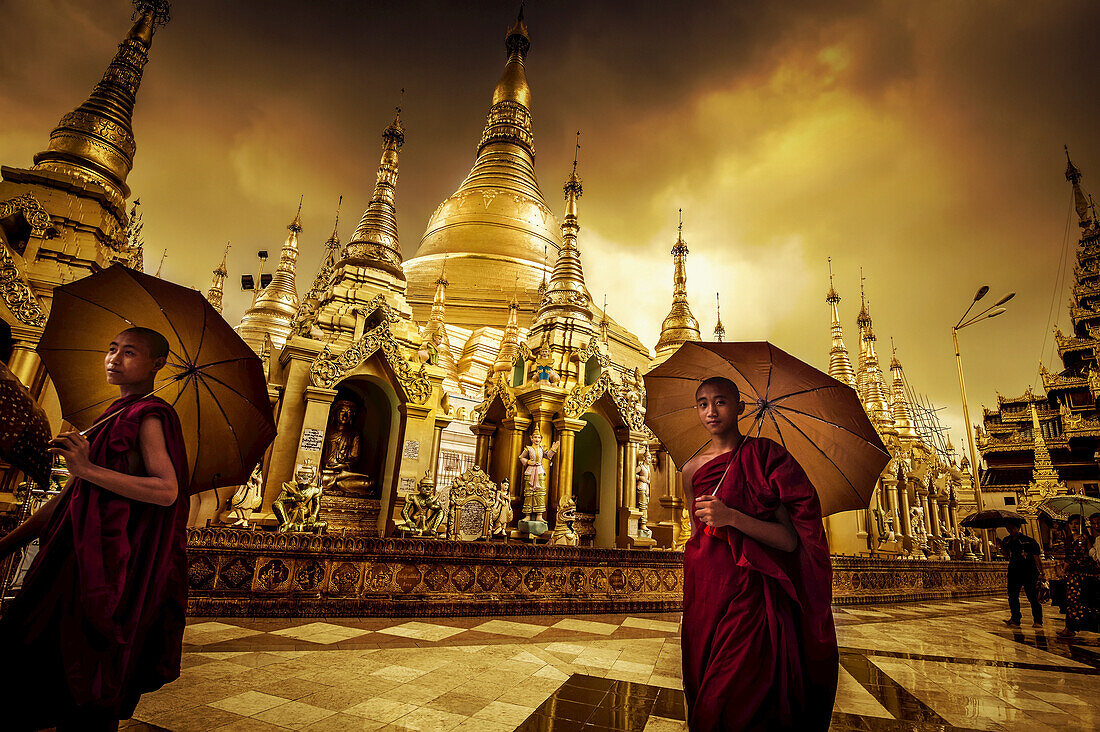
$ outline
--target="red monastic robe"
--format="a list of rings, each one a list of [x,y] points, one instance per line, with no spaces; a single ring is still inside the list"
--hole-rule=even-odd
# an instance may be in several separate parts
[[[186,523],[189,507],[186,451],[179,420],[173,408],[156,396],[119,398],[103,414],[117,414],[92,433],[90,455],[94,464],[127,474],[144,474],[139,443],[139,426],[146,416],[158,418],[163,425],[168,452],[176,469],[179,492],[175,504],[164,507],[132,500],[80,479],[75,479],[43,531],[40,549],[26,576],[23,586],[0,622],[0,685],[9,701],[3,713],[6,729],[34,729],[65,720],[95,721],[130,718],[141,694],[158,688],[179,676],[187,594]]]
[[[838,676],[838,650],[831,610],[831,565],[818,496],[800,466],[782,446],[768,439],[746,438],[740,449],[720,455],[698,469],[693,478],[693,496],[715,493],[727,505],[761,520],[774,520],[779,503],[785,504],[799,538],[799,547],[791,553],[780,552],[727,527],[707,532],[692,510],[694,532],[684,551],[685,592],[682,637],[683,676],[691,731],[766,729],[826,730],[829,725]]]

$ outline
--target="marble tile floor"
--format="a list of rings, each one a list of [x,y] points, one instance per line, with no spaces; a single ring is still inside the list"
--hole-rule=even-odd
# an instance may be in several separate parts
[[[671,732],[684,729],[677,613],[636,615],[440,618],[191,619],[187,627],[181,678],[143,699],[125,730],[421,730],[466,732],[557,731]],[[1007,601],[1001,597],[834,609],[841,652],[840,683],[832,722],[835,730],[1071,730],[1100,728],[1100,642],[1095,634],[1082,634],[1071,643],[1055,638],[1062,618],[1048,607],[1045,630],[1006,628]]]

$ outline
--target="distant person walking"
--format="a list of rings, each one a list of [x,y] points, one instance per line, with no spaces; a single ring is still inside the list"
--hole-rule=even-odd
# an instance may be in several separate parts
[[[1010,627],[1017,628],[1021,627],[1021,609],[1019,596],[1022,588],[1031,606],[1034,628],[1041,628],[1043,624],[1042,604],[1039,600],[1039,584],[1046,580],[1041,560],[1041,548],[1033,538],[1023,534],[1021,524],[1013,523],[1006,526],[1009,534],[1002,542],[1001,549],[1009,561],[1007,576],[1008,598],[1011,616],[1005,623]]]

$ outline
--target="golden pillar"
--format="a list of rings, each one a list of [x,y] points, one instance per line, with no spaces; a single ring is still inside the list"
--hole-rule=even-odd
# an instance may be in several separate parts
[[[576,434],[588,424],[584,420],[561,417],[553,422],[553,426],[558,429],[559,450],[554,462],[552,489],[548,503],[548,519],[556,519],[557,508],[561,502],[573,495],[573,473],[575,442]]]
[[[473,425],[472,430],[476,436],[475,447],[475,464],[485,472],[489,472],[488,457],[489,459],[491,437],[498,427],[494,424],[484,424]]]
[[[505,420],[502,424],[503,430],[502,439],[496,446],[497,450],[506,449],[507,468],[504,476],[510,481],[511,497],[521,505],[524,493],[523,483],[524,477],[523,469],[519,461],[519,457],[524,448],[524,437],[532,421],[518,416]],[[552,443],[546,441],[547,435],[543,433],[544,445],[548,448]]]
[[[450,416],[437,414],[435,418],[435,427],[431,455],[431,475],[433,483],[438,485],[438,470],[443,430],[451,423],[452,419]]]
[[[912,530],[909,512],[908,481],[903,479],[899,481],[898,490],[898,506],[902,537],[912,540]]]

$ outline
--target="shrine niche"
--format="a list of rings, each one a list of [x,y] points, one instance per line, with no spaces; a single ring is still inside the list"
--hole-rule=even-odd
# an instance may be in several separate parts
[[[396,456],[390,454],[393,411],[390,399],[384,390],[369,377],[357,376],[342,381],[329,411],[321,458],[322,512],[331,529],[373,534],[377,532],[377,522],[381,509],[381,497],[387,469]]]

